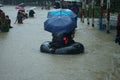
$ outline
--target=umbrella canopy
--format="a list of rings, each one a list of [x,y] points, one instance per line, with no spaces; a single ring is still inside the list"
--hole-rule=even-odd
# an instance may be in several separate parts
[[[25,10],[25,8],[20,6],[16,6],[15,9],[21,10]]]
[[[24,6],[25,8],[25,4],[23,3],[18,4],[15,8],[16,9],[25,11],[23,10],[25,10]]]
[[[61,15],[70,16],[72,18],[78,17],[77,16],[74,12],[69,9],[52,9],[54,10],[50,10],[48,13],[48,18],[51,18],[53,16],[57,16]]]
[[[72,20],[69,16],[55,16],[51,18],[48,18],[44,23],[44,29],[49,32],[56,34],[57,33],[64,33],[64,32],[68,33],[75,29],[75,25]]]
[[[38,7],[30,7],[30,9],[29,7],[27,11],[33,10],[37,8]]]
[[[54,16],[67,16],[71,17],[73,21],[77,28],[77,17],[78,17],[74,12],[69,9],[53,9],[54,10],[50,10],[48,13],[48,16],[46,17],[50,18]]]
[[[25,3],[21,3],[19,4],[18,5],[18,6],[25,7]]]

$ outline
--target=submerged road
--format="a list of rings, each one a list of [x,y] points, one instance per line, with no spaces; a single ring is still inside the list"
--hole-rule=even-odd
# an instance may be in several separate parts
[[[36,15],[35,13],[35,18],[31,18],[25,19],[23,24],[14,24],[15,18],[16,20],[17,10],[15,10],[15,6],[5,6],[1,8],[10,18],[12,20],[12,24],[11,24],[14,28],[10,29],[10,31],[6,33],[0,32],[0,80],[120,80],[120,46],[114,42],[115,35],[112,33],[108,34],[107,35],[105,31],[100,31],[99,32],[97,24],[94,28],[92,27],[87,25],[86,22],[84,24],[80,22],[80,19],[78,19],[78,28],[76,29],[75,40],[75,41],[80,42],[85,46],[85,52],[84,54],[76,55],[63,55],[45,54],[40,52],[40,45],[45,41],[51,41],[51,34],[43,29],[44,22],[47,18],[47,14],[48,10],[42,10],[39,6],[36,10],[35,8]],[[30,7],[25,7],[28,8]]]

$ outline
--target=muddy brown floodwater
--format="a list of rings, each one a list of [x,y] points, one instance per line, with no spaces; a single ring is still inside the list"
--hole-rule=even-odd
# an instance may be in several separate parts
[[[31,18],[25,19],[23,24],[14,24],[16,18],[17,12],[17,10],[15,10],[15,6],[5,6],[0,8],[9,16],[12,21],[12,25],[13,27],[10,31],[6,33],[0,32],[0,80],[120,80],[120,45],[119,45],[114,42],[115,36],[115,31],[111,31],[111,33],[107,35],[106,31],[100,31],[98,30],[98,26],[96,23],[94,28],[86,24],[86,20],[85,19],[85,23],[81,23],[80,19],[78,19],[78,28],[76,29],[75,40],[75,41],[80,42],[84,45],[85,49],[85,53],[84,54],[76,55],[53,55],[41,53],[39,48],[41,44],[45,41],[50,41],[51,39],[51,33],[44,31],[43,24],[44,26],[44,22],[47,18],[47,14],[48,10],[41,10],[40,6],[35,9],[36,15],[35,13],[35,18]],[[28,6],[25,8],[27,9],[30,7]]]

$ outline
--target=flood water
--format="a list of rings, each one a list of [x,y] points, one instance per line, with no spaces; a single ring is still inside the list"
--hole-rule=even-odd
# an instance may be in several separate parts
[[[22,24],[14,24],[14,23],[16,19],[17,11],[14,6],[5,6],[0,8],[11,18],[13,28],[8,32],[0,32],[0,80],[118,80],[120,79],[119,74],[120,76],[120,45],[116,44],[114,40],[115,38],[115,29],[114,31],[112,30],[110,34],[107,34],[105,30],[101,31],[99,29],[97,23],[96,23],[94,28],[90,25],[88,26],[86,21],[85,19],[85,23],[81,23],[80,19],[78,19],[78,27],[76,30],[75,38],[74,40],[83,44],[85,48],[85,52],[84,54],[74,55],[58,55],[41,53],[40,50],[40,46],[43,42],[47,41],[51,41],[51,33],[45,31],[43,26],[44,22],[47,18],[47,14],[48,10],[41,10],[40,6],[35,9],[36,15],[35,13],[35,18],[29,18],[24,20]],[[27,10],[30,7],[26,7]]]

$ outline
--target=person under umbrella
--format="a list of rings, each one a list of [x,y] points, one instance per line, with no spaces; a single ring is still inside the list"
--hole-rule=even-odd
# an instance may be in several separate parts
[[[29,13],[29,17],[34,17],[35,12],[33,11],[35,10],[30,10]]]
[[[52,42],[50,44],[51,50],[53,54],[55,50],[59,48],[67,46],[73,43],[74,43],[73,37],[74,37],[75,24],[73,23],[72,19],[68,16],[55,16],[51,18],[49,18],[47,19],[44,24],[44,29],[47,31],[52,33]]]
[[[17,22],[19,24],[23,24],[23,17],[24,19],[23,14],[21,11],[18,11],[15,23]]]

